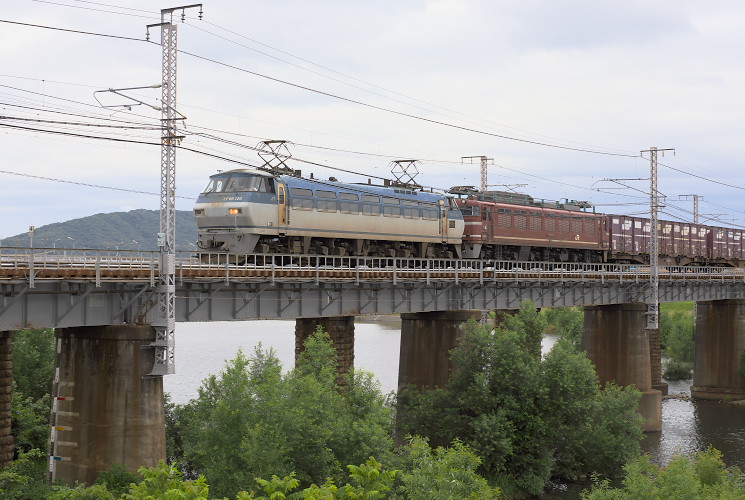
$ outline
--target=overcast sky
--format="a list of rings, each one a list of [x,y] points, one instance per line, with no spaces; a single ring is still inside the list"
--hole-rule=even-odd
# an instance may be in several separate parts
[[[745,190],[745,1],[729,1],[465,0],[334,1],[330,0],[206,0],[202,22],[196,9],[188,10],[185,24],[178,23],[178,110],[187,117],[184,147],[256,166],[262,162],[253,150],[195,134],[204,133],[253,148],[261,139],[287,139],[296,158],[364,174],[360,176],[295,162],[302,173],[364,183],[367,176],[391,177],[389,163],[395,159],[420,159],[418,183],[438,187],[479,184],[479,165],[461,165],[461,156],[485,155],[493,159],[488,182],[501,190],[515,189],[538,198],[588,200],[605,213],[647,212],[649,180],[620,181],[629,188],[603,179],[648,179],[650,162],[638,154],[652,146],[677,150],[660,158],[659,189],[667,197],[666,218],[692,219],[692,201],[678,201],[681,194],[699,194],[701,219],[716,213],[723,224],[743,225]],[[4,1],[1,20],[134,38],[130,40],[1,23],[0,125],[157,143],[158,130],[92,127],[80,124],[157,125],[161,114],[148,106],[102,109],[95,97],[107,106],[125,103],[123,98],[94,91],[153,85],[161,82],[160,28],[150,28],[152,44],[144,41],[147,24],[160,22],[160,9],[180,5],[149,0],[45,1]],[[99,213],[159,207],[160,151],[159,146],[60,135],[0,126],[3,216],[0,220],[0,238],[52,223]],[[211,174],[241,165],[181,149],[177,154],[177,209],[188,210]],[[128,91],[129,96],[159,106],[160,89]],[[156,193],[139,194],[80,184],[85,184]],[[35,178],[28,175],[69,181],[64,183]]]

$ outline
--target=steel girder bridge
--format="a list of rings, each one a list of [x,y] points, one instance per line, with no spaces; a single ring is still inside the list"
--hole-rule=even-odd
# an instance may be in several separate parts
[[[650,298],[649,266],[437,259],[371,258],[283,255],[259,255],[246,258],[184,254],[176,258],[176,321],[183,322],[277,319],[460,310],[516,309],[526,299],[541,307],[581,306],[645,302]],[[0,248],[0,330],[31,328],[111,325],[130,323],[149,324],[156,316],[159,252]],[[717,300],[745,298],[745,270],[737,268],[669,268],[660,270],[659,293],[661,302]]]

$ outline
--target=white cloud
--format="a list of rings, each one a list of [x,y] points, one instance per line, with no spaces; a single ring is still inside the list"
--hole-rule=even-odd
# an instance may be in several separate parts
[[[586,0],[551,1],[421,0],[374,2],[332,0],[271,2],[265,0],[248,3],[228,0],[205,5],[205,21],[179,25],[180,49],[331,94],[440,121],[529,140],[576,147],[635,153],[650,146],[677,147],[678,156],[665,159],[677,168],[745,187],[743,172],[745,112],[741,91],[744,85],[745,5],[736,1],[601,2]],[[494,183],[529,184],[524,189],[539,198],[571,198],[614,204],[625,199],[588,190],[599,178],[647,176],[646,160],[577,153],[458,130],[387,113],[290,86],[180,54],[178,100],[190,127],[202,126],[252,136],[365,152],[452,162],[424,162],[420,182],[430,185],[478,184],[478,168],[458,166],[459,156],[485,154],[511,170],[491,168],[490,178]],[[160,49],[156,45],[3,24],[2,84],[85,103],[92,107],[0,87],[0,102],[48,107],[53,104],[80,113],[95,110],[94,89],[146,85],[160,81]],[[114,144],[0,130],[5,169],[150,192],[159,190],[159,147]],[[110,191],[79,187],[70,192],[64,184],[3,176],[5,217],[0,227],[0,237],[62,219],[156,203],[137,195],[111,195]],[[6,5],[3,19],[142,38],[150,19],[31,2]],[[691,190],[742,213],[740,192],[661,168],[661,189],[671,196]],[[178,194],[195,197],[210,173],[233,165],[181,150],[178,154]],[[386,175],[388,159],[298,148],[295,155],[372,175]],[[211,143],[212,152],[260,160],[249,152]],[[149,0],[132,0],[126,7],[158,11]],[[327,77],[269,58],[256,51],[272,54]],[[333,69],[335,73],[260,44],[256,41]],[[189,136],[183,145],[202,148],[209,143]],[[153,103],[158,90],[136,92]],[[155,118],[158,113],[139,107],[132,111]],[[241,46],[207,34],[200,28],[237,41]],[[253,147],[257,138],[230,136]],[[0,111],[6,114],[21,112],[5,103]],[[179,208],[190,208],[189,201],[179,200]],[[345,173],[339,178],[358,181]]]

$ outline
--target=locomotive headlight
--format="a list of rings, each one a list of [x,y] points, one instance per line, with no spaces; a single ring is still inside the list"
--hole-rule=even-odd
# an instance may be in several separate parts
[[[229,211],[229,215],[237,215],[242,213],[242,209],[240,208],[230,208]]]
[[[195,209],[194,212],[195,216],[197,216],[204,215],[205,211],[204,209]]]

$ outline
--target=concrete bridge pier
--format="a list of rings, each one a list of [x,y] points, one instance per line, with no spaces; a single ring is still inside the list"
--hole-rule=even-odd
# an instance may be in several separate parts
[[[645,432],[661,432],[662,421],[661,414],[662,393],[652,387],[649,332],[646,328],[646,316],[647,306],[643,303],[593,306],[585,306],[584,332],[582,342],[589,358],[593,361],[601,384],[613,381],[619,385],[626,386],[633,385],[643,393],[638,410],[644,419],[643,428]]]
[[[154,349],[142,348],[156,338],[153,328],[146,325],[117,325],[108,326],[66,328],[57,330],[59,382],[54,384],[53,396],[57,395],[56,433],[53,432],[52,449],[56,457],[54,478],[70,483],[92,483],[100,471],[107,470],[115,463],[134,471],[141,466],[155,466],[158,461],[166,459],[162,377],[146,377],[154,362]]]
[[[12,435],[11,424],[11,411],[13,380],[12,359],[12,347],[13,331],[0,331],[0,470],[11,465],[14,457],[14,439]]]
[[[295,337],[295,359],[297,360],[304,349],[304,343],[314,332],[317,326],[323,327],[324,331],[328,333],[331,340],[337,353],[338,372],[340,376],[349,372],[354,367],[354,333],[355,329],[354,322],[355,316],[341,316],[337,317],[296,318]],[[343,385],[343,380],[339,378],[340,385]]]
[[[745,362],[745,299],[731,299],[699,302],[697,307],[694,374],[691,394],[693,398],[715,400],[738,400],[745,399],[745,377],[741,372],[741,367]]]
[[[449,351],[456,346],[458,338],[461,332],[461,324],[471,319],[479,321],[482,315],[481,311],[475,310],[465,311],[442,311],[400,314],[402,318],[398,384],[399,389],[408,385],[412,384],[419,388],[446,387],[451,369],[451,364],[449,358]]]

